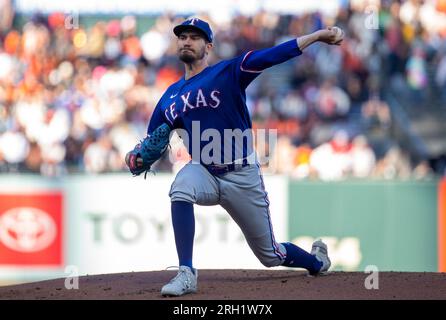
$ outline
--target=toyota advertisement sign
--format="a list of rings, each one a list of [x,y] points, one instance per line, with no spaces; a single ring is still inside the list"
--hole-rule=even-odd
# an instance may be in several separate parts
[[[31,267],[61,267],[63,264],[62,240],[63,232],[63,224],[62,195],[59,191],[49,193],[15,194],[0,194],[0,265]]]

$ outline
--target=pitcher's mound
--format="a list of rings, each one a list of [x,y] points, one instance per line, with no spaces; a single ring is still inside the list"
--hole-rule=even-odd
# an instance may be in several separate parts
[[[446,299],[446,273],[379,272],[378,282],[368,279],[369,274],[357,272],[333,272],[325,276],[315,277],[308,277],[306,272],[287,270],[199,270],[198,287],[198,293],[186,295],[179,298],[191,300],[222,299],[247,300],[252,299],[271,300],[322,299]],[[177,274],[173,271],[162,271],[84,276],[79,278],[79,289],[73,289],[69,290],[65,288],[65,279],[58,279],[11,286],[0,287],[0,299],[143,299],[174,299],[160,296],[160,288]],[[366,283],[369,288],[378,284],[378,289],[366,289]]]

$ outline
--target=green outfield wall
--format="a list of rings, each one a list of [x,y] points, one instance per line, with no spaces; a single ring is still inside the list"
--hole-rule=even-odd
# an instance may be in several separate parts
[[[365,270],[366,266],[373,265],[384,271],[437,271],[438,262],[437,247],[437,196],[438,181],[416,182],[376,181],[349,181],[332,183],[320,182],[299,182],[291,180],[289,184],[289,239],[308,247],[314,238],[323,237],[331,244],[334,270]]]

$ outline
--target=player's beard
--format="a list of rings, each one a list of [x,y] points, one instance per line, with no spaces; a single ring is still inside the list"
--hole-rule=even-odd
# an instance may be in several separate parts
[[[203,46],[197,54],[196,55],[194,51],[186,51],[180,50],[179,57],[180,60],[187,64],[190,64],[198,60],[200,60],[204,58],[205,54],[205,49]]]

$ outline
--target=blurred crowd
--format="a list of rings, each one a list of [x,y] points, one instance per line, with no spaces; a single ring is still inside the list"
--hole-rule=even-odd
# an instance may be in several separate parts
[[[256,128],[274,128],[278,130],[278,142],[269,146],[267,171],[288,174],[301,179],[313,177],[329,180],[347,177],[406,178],[423,178],[432,176],[433,172],[426,161],[414,161],[395,139],[392,112],[382,95],[393,76],[403,76],[405,85],[421,95],[428,86],[436,86],[445,94],[442,98],[446,104],[446,1],[413,1],[372,1],[376,6],[360,1],[345,2],[335,17],[326,17],[318,13],[304,14],[299,16],[260,12],[251,17],[239,15],[217,21],[206,15],[200,15],[211,23],[216,39],[211,64],[255,49],[269,47],[295,37],[312,32],[327,25],[338,25],[346,31],[346,38],[341,46],[313,45],[300,57],[266,71],[247,89],[247,102]],[[139,31],[136,16],[125,16],[120,19],[100,20],[89,28],[68,19],[63,14],[35,15],[18,28],[14,23],[14,11],[10,1],[0,0],[0,172],[28,172],[51,176],[82,172],[95,173],[125,171],[124,155],[144,136],[154,107],[166,88],[182,76],[183,66],[176,57],[176,42],[171,28],[185,18],[168,14],[150,18],[155,22],[148,30]],[[188,159],[177,143],[173,143],[173,158],[167,156],[157,164],[156,170],[178,170],[178,164]],[[433,84],[427,74],[427,64],[433,64],[436,72]]]

